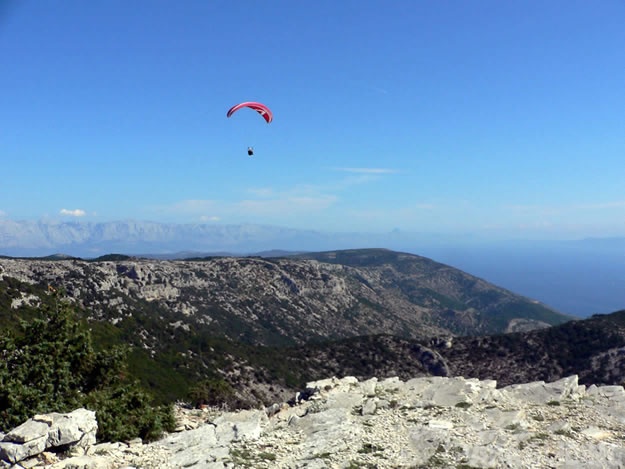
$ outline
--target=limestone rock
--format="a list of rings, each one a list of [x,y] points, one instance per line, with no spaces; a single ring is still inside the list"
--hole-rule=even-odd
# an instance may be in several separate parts
[[[57,469],[159,468],[232,469],[240,467],[269,468],[320,468],[368,467],[387,468],[436,467],[447,468],[466,467],[526,469],[569,468],[613,469],[625,467],[625,415],[621,409],[625,390],[616,386],[578,386],[576,375],[550,383],[540,382],[497,388],[495,381],[458,378],[416,378],[404,382],[395,378],[359,382],[354,377],[336,378],[309,383],[308,398],[271,408],[232,412],[177,408],[180,421],[192,422],[197,427],[171,434],[156,442],[144,444],[139,440],[123,443],[102,443],[90,446],[85,455],[43,459],[46,453],[15,463],[20,455],[4,461],[13,468],[50,467]],[[8,432],[26,443],[1,442],[4,456],[8,445],[23,447],[46,441],[49,433],[33,438],[21,430]],[[36,422],[62,422],[62,418],[49,416]]]
[[[10,431],[5,435],[0,443],[0,460],[12,463],[17,463],[25,459],[38,455],[47,449],[68,445],[75,448],[82,448],[82,452],[96,442],[97,422],[95,412],[84,409],[78,409],[68,414],[52,413],[36,416]]]

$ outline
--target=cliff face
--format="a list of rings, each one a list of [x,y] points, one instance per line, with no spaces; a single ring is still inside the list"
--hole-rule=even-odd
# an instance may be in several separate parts
[[[373,334],[387,334],[420,340],[435,335],[470,335],[498,333],[518,329],[533,329],[563,322],[570,319],[536,302],[517,295],[453,268],[422,257],[383,250],[357,250],[336,252],[297,258],[215,258],[192,261],[161,261],[142,259],[123,259],[111,261],[0,259],[0,278],[13,278],[29,284],[62,289],[93,318],[116,323],[130,316],[146,315],[166,329],[193,330],[204,329],[243,342],[266,345],[303,344],[311,340],[334,339]],[[37,303],[37,297],[20,292],[11,296],[11,307],[15,309]],[[150,347],[158,334],[148,329],[139,332],[145,337],[146,346]]]

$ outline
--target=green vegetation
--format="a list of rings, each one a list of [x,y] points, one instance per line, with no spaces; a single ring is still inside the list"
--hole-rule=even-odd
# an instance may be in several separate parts
[[[97,437],[100,441],[118,441],[138,437],[148,441],[156,439],[165,431],[172,431],[175,425],[172,408],[168,406],[155,406],[152,397],[133,380],[127,370],[127,348],[117,347],[97,352],[93,349],[90,331],[76,317],[74,310],[53,294],[56,305],[42,307],[38,316],[29,321],[21,321],[19,329],[5,329],[0,335],[0,430],[7,431],[36,414],[52,412],[66,412],[82,407],[95,411],[99,426]]]
[[[571,319],[554,312],[539,304],[526,301],[513,301],[511,302],[503,302],[495,308],[489,314],[490,326],[485,332],[489,334],[494,334],[506,328],[510,320],[517,318],[525,318],[544,322],[553,325],[563,324]],[[488,308],[491,301],[496,304],[492,295],[494,292],[485,293],[482,302],[484,308]]]
[[[89,336],[89,349],[77,363],[88,368],[99,368],[105,358],[123,363],[116,386],[123,393],[159,406],[183,399],[190,403],[241,408],[276,402],[275,398],[303,388],[306,382],[333,376],[354,376],[360,378],[395,376],[406,379],[422,375],[461,375],[497,379],[499,383],[539,380],[551,381],[566,375],[579,374],[581,383],[622,384],[624,373],[612,364],[606,350],[625,346],[625,311],[527,333],[487,335],[489,330],[504,328],[511,318],[524,316],[552,323],[567,319],[540,305],[509,297],[505,290],[489,290],[479,280],[427,259],[385,250],[353,250],[299,256],[357,266],[383,266],[384,285],[404,298],[433,310],[424,317],[428,325],[444,327],[458,335],[449,348],[441,341],[430,342],[429,330],[417,330],[398,316],[393,329],[404,338],[382,334],[343,338],[345,331],[318,332],[293,327],[285,313],[293,303],[270,295],[260,303],[255,300],[264,290],[252,284],[237,283],[250,296],[240,304],[254,314],[253,322],[228,310],[216,299],[206,301],[195,317],[184,318],[165,301],[148,301],[120,285],[102,293],[85,285],[105,279],[104,274],[92,263],[51,280],[42,269],[40,280],[68,287],[68,299],[73,299],[72,318],[80,324],[79,331]],[[50,295],[45,284],[30,284],[5,276],[0,281],[0,333],[2,337],[0,361],[9,356],[26,334],[20,324],[49,319],[49,311],[55,311],[62,294]],[[72,383],[66,368],[57,374],[61,405],[88,400],[67,390],[80,385],[82,393],[91,393],[91,407],[97,399],[119,398],[123,405],[132,405],[130,396],[126,401],[94,384]],[[141,288],[144,282],[167,283],[164,273],[134,269],[126,256],[114,254],[100,258],[117,264],[110,273]],[[369,317],[384,318],[387,305],[374,297],[359,294],[351,308],[337,312],[363,325]],[[49,407],[43,398],[29,397],[24,387],[23,409],[10,414],[22,417]],[[277,275],[282,269],[292,268],[295,279],[298,268],[285,266],[281,260],[262,260],[262,265]],[[184,276],[214,276],[198,264],[180,273]],[[189,287],[181,301],[208,296],[200,287]],[[345,275],[343,280],[378,287],[369,276],[353,277]],[[114,419],[109,420],[111,438],[121,438]],[[2,379],[17,370],[2,362]],[[51,357],[40,358],[41,363],[62,366]],[[4,392],[10,381],[1,381],[0,386]],[[248,264],[259,264],[259,259],[247,259]],[[37,377],[43,384],[52,377]],[[371,330],[354,328],[349,333]],[[323,282],[331,277],[321,272]],[[211,321],[194,321],[201,316]],[[124,353],[113,359],[118,349]],[[136,428],[146,426],[137,420]],[[39,366],[33,357],[31,366]],[[115,363],[105,365],[115,370]],[[232,282],[241,280],[234,274]],[[272,344],[269,348],[257,343]]]
[[[625,333],[619,313],[614,314],[567,322],[563,324],[535,331],[503,334],[480,337],[458,337],[454,339],[454,347],[447,349],[441,347],[437,349],[448,362],[454,374],[496,379],[500,385],[541,380],[553,381],[562,377],[578,374],[581,384],[621,384],[624,375],[621,367],[615,367],[606,351],[625,347]],[[497,363],[501,372],[493,373],[493,363]],[[515,375],[515,380],[509,380],[511,375]],[[594,361],[593,367],[588,365]]]
[[[523,450],[524,449],[530,444],[534,443],[534,442],[538,444],[540,446],[544,446],[546,440],[550,438],[549,435],[543,432],[542,432],[535,434],[526,440],[520,442],[519,445],[519,449]]]
[[[256,454],[251,450],[247,448],[242,448],[240,449],[234,448],[230,450],[230,457],[237,467],[241,466],[246,467],[254,467],[257,465],[255,463],[259,461],[267,462],[268,461],[275,461],[277,457],[274,453],[263,451],[257,454]]]
[[[196,404],[212,406],[224,405],[229,407],[237,404],[235,393],[231,385],[222,379],[205,379],[191,388],[190,396]]]
[[[362,447],[357,451],[360,453],[367,454],[372,453],[383,452],[384,448],[378,445],[370,443],[363,443]]]
[[[253,466],[254,458],[254,453],[250,450],[246,448],[240,449],[232,448],[229,453],[231,458],[234,463],[240,466],[249,467]]]
[[[274,453],[271,453],[263,451],[258,454],[258,458],[265,461],[275,461],[277,457]]]
[[[466,409],[472,406],[472,403],[464,401],[463,402],[459,402],[454,406],[456,407]]]
[[[114,253],[105,255],[92,259],[88,259],[88,262],[93,262],[114,261],[123,261],[127,260],[132,259],[132,257],[127,255],[121,254],[115,254]]]

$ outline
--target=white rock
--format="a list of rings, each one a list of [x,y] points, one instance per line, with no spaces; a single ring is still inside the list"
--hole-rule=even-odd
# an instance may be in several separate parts
[[[428,424],[429,428],[438,429],[443,429],[447,430],[451,429],[455,426],[452,422],[444,420],[439,420],[433,419],[428,421]]]
[[[612,436],[611,432],[595,427],[590,427],[581,431],[581,433],[593,439],[598,440],[603,440],[608,438]]]
[[[99,469],[103,460],[116,468],[171,469],[183,467],[233,469],[237,467],[329,468],[354,467],[469,467],[523,469],[548,468],[613,469],[625,467],[625,420],[620,397],[624,394],[621,387],[590,387],[581,391],[575,376],[552,383],[530,383],[497,390],[494,382],[454,378],[414,378],[405,383],[398,379],[376,381],[374,395],[371,383],[355,383],[352,378],[321,380],[323,387],[310,399],[293,406],[278,406],[270,419],[265,410],[220,413],[209,422],[200,421],[197,428],[169,435],[157,442],[146,444],[138,442],[93,445],[88,450],[88,457],[66,459],[53,466]],[[179,411],[181,418],[190,418],[192,411]],[[3,441],[4,445],[26,446]],[[23,463],[33,465],[33,458]]]

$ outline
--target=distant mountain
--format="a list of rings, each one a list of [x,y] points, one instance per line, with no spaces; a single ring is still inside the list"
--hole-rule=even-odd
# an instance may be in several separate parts
[[[210,252],[217,251],[240,252],[245,253],[275,249],[298,250],[305,244],[322,244],[329,241],[329,236],[318,232],[259,225],[170,224],[138,221],[128,221],[97,223],[83,222],[19,221],[0,219],[0,254],[15,256],[42,256],[60,252],[73,256],[88,257],[95,257],[113,252],[128,254],[152,253],[157,254],[170,253],[182,251]]]
[[[89,222],[17,221],[0,218],[0,255],[17,256],[45,256],[57,253],[86,258],[96,257],[114,252],[130,255],[145,255],[167,257],[175,253],[226,253],[247,254],[276,251],[274,255],[283,252],[357,248],[376,246],[397,249],[409,245],[415,246],[422,242],[430,242],[438,238],[434,235],[400,232],[396,230],[388,233],[338,233],[251,224],[230,225],[162,223],[145,221],[122,221],[95,223]],[[193,254],[185,257],[197,257]]]
[[[302,252],[378,247],[422,255],[455,267],[525,296],[535,298],[559,311],[578,316],[609,312],[625,307],[622,284],[625,277],[625,238],[588,239],[573,241],[518,240],[490,241],[474,236],[460,234],[453,236],[393,230],[386,233],[337,233],[259,225],[174,224],[136,221],[100,222],[14,221],[0,217],[0,256],[42,257],[57,254],[91,259],[112,253],[160,259],[200,258],[210,256],[250,256],[273,257]]]
[[[321,244],[329,242],[329,236],[317,232],[259,225],[168,224],[152,222],[125,221],[100,223],[74,222],[13,221],[0,219],[0,254],[16,256],[41,256],[59,252],[74,256],[87,257],[95,257],[112,252],[128,254],[141,254],[146,253],[161,254],[178,252],[182,250],[200,252],[230,252],[249,253],[277,248],[299,250],[303,244]]]

